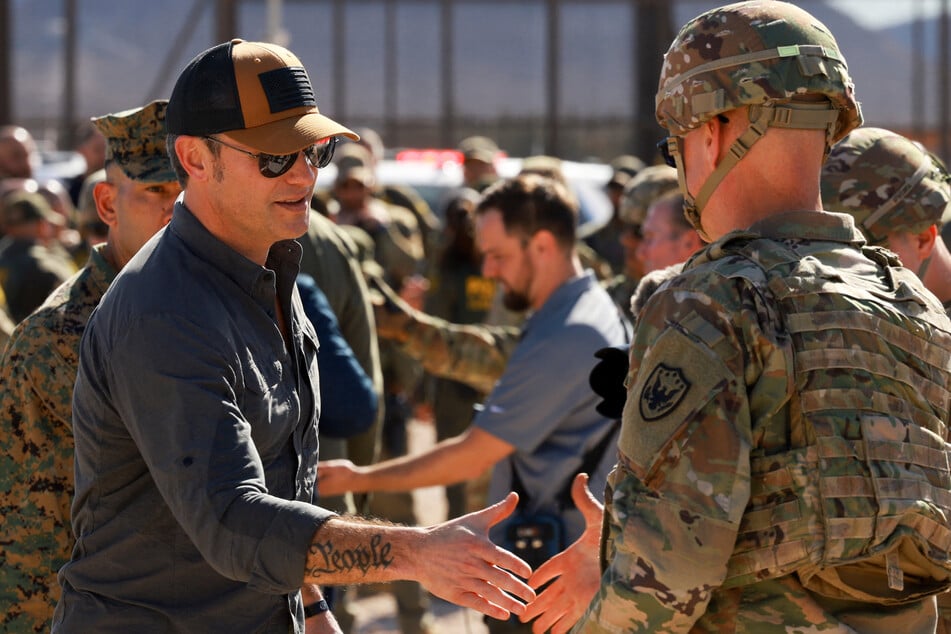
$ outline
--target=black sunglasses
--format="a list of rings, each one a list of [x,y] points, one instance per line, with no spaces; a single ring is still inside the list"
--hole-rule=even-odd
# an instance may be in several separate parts
[[[237,147],[212,136],[203,136],[204,139],[209,140],[257,159],[260,172],[265,178],[276,178],[287,172],[296,162],[298,156],[302,151],[310,166],[317,168],[323,168],[330,164],[334,154],[337,141],[337,137],[330,137],[325,142],[309,146],[300,151],[284,155],[279,155],[264,153],[254,153]]]
[[[669,144],[672,139],[676,139],[676,137],[667,136],[660,140],[656,145],[657,148],[663,160],[668,166],[676,168],[677,166],[676,161],[670,150],[670,146]]]

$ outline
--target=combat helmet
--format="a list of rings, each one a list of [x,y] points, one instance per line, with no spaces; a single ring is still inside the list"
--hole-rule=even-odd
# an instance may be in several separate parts
[[[676,163],[685,197],[685,212],[691,223],[706,238],[700,224],[700,211],[728,172],[766,132],[768,127],[827,130],[827,148],[862,123],[862,116],[845,60],[834,38],[825,26],[807,12],[790,3],[771,0],[755,0],[732,4],[709,11],[688,22],[681,30],[665,55],[655,102],[657,121],[672,134],[662,148]],[[749,106],[750,126],[736,141],[694,198],[686,191],[681,136],[721,114],[743,106]],[[815,96],[823,96],[826,100],[815,102]]]
[[[677,190],[679,186],[677,171],[666,165],[653,165],[644,168],[625,184],[618,214],[620,220],[625,223],[639,227],[645,220],[648,208],[652,203],[663,195],[671,191]]]
[[[822,172],[821,191],[824,210],[850,213],[871,244],[882,244],[890,232],[920,233],[932,225],[940,226],[951,220],[951,183],[945,166],[920,145],[885,128],[857,128],[833,147]]]

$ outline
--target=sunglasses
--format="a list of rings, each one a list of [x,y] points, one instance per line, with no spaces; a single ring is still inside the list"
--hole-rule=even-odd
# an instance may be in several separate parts
[[[209,140],[257,159],[260,172],[265,178],[275,178],[281,176],[291,169],[301,152],[312,167],[323,168],[330,164],[334,154],[337,141],[337,137],[331,137],[321,143],[309,146],[300,151],[284,155],[279,155],[264,153],[254,153],[237,147],[212,136],[203,136],[204,139]]]

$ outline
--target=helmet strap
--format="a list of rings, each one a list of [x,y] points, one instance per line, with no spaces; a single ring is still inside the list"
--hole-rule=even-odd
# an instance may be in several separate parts
[[[683,161],[678,159],[678,176],[681,180],[681,188],[685,194],[685,214],[704,239],[709,241],[700,228],[700,214],[713,193],[729,172],[749,151],[755,143],[764,136],[769,126],[796,129],[826,129],[826,149],[828,150],[835,131],[839,112],[826,103],[786,103],[775,105],[755,105],[749,107],[750,125],[732,144],[723,158],[701,187],[695,199],[692,200],[686,190],[685,173],[682,177]],[[695,214],[696,224],[690,215]]]

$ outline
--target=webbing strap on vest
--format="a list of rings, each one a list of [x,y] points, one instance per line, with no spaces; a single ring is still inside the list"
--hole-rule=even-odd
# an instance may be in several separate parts
[[[751,460],[751,498],[744,515],[724,586],[734,586],[796,573],[806,588],[831,597],[887,604],[907,602],[951,588],[951,483],[947,421],[951,403],[951,335],[903,313],[917,308],[901,301],[882,301],[883,289],[862,278],[832,281],[814,259],[802,258],[790,247],[775,241],[746,238],[723,246],[719,253],[745,256],[765,272],[769,289],[779,304],[796,369],[795,393],[790,396],[790,436],[804,441],[779,455],[757,456]]]

